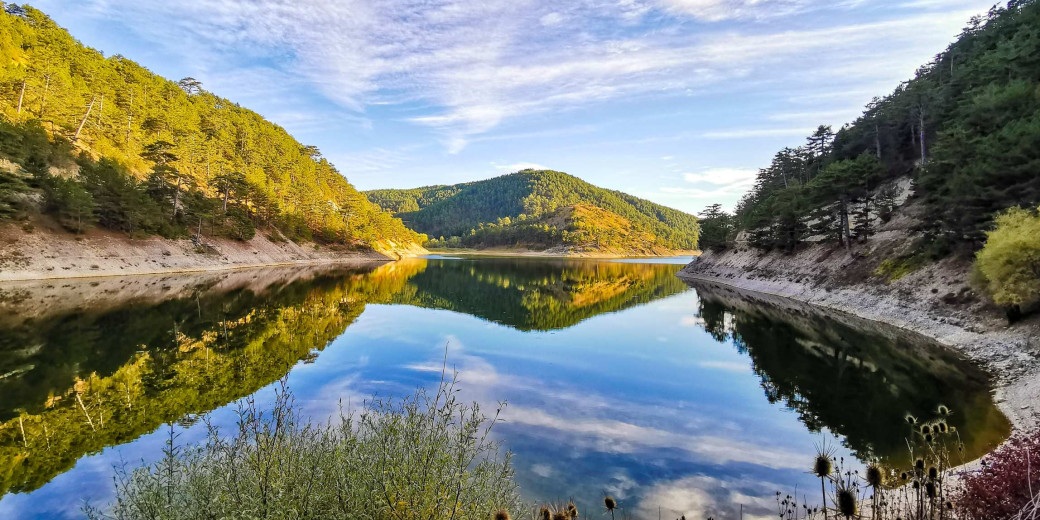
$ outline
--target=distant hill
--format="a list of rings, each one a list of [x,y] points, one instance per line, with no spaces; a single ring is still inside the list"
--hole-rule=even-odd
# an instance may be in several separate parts
[[[315,147],[299,143],[288,132],[254,112],[204,90],[202,84],[190,77],[174,82],[154,74],[124,56],[107,56],[80,43],[43,13],[31,7],[6,4],[0,14],[0,220],[25,220],[40,210],[55,216],[66,229],[78,233],[95,225],[136,235],[158,234],[171,239],[197,235],[249,240],[258,230],[279,240],[289,239],[387,250],[424,240],[360,194]]]
[[[370,200],[403,220],[409,228],[432,237],[429,246],[478,248],[517,247],[535,250],[557,249],[561,252],[600,252],[620,254],[666,254],[671,251],[696,249],[699,230],[697,217],[620,192],[597,187],[571,175],[556,171],[531,169],[486,180],[447,186],[430,186],[411,189],[387,189],[364,192]]]

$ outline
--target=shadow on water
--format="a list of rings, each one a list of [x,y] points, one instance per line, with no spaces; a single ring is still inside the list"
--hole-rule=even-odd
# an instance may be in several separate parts
[[[614,312],[687,290],[674,275],[677,266],[565,261],[483,260],[479,262],[414,259],[390,264],[328,269],[271,269],[188,275],[42,281],[6,284],[0,288],[0,440],[0,493],[32,491],[73,466],[80,457],[138,438],[167,422],[184,422],[254,392],[280,378],[299,362],[308,362],[352,323],[370,303],[401,304],[463,312],[521,330],[562,329],[601,313]]]
[[[950,445],[954,463],[967,462],[983,455],[1009,436],[1010,423],[992,402],[990,376],[954,352],[918,334],[771,296],[744,293],[719,285],[691,281],[700,296],[699,316],[706,331],[718,341],[731,341],[740,352],[749,354],[767,400],[789,407],[811,431],[828,429],[843,436],[846,446],[862,460],[878,457],[888,467],[906,467],[910,459],[906,440],[918,443],[905,419],[907,413],[923,421],[935,418],[940,403],[955,411],[947,420],[958,431]],[[957,449],[956,437],[963,445],[963,453]]]

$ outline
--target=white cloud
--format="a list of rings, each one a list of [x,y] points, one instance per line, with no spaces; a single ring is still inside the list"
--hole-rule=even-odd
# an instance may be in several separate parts
[[[698,366],[703,368],[743,374],[749,373],[751,369],[748,363],[719,361],[703,361],[698,363]]]
[[[774,469],[797,469],[805,467],[801,455],[791,453],[784,448],[777,448],[741,441],[730,436],[672,431],[605,418],[560,417],[539,409],[514,406],[507,410],[504,417],[511,424],[532,427],[539,431],[556,430],[550,433],[556,438],[566,438],[569,445],[580,446],[607,453],[641,453],[648,449],[667,449],[683,451],[695,456],[700,461],[721,464],[737,462],[753,464]]]
[[[744,139],[770,137],[807,136],[811,134],[814,128],[808,127],[796,127],[794,128],[763,128],[741,129],[713,131],[703,133],[701,136],[706,139]]]
[[[306,83],[345,108],[362,114],[371,106],[408,107],[404,120],[433,129],[450,153],[460,153],[473,139],[515,119],[591,106],[609,101],[684,95],[711,86],[802,80],[806,70],[814,69],[818,91],[825,95],[843,88],[850,70],[870,80],[895,82],[912,72],[913,65],[865,66],[903,58],[914,64],[920,59],[914,49],[935,47],[949,40],[972,12],[943,9],[878,22],[824,26],[819,23],[789,30],[709,24],[705,30],[692,30],[682,24],[687,17],[706,22],[775,18],[822,7],[806,0],[617,0],[610,2],[583,0],[565,6],[545,0],[430,1],[390,0],[376,4],[360,0],[202,0],[195,2],[139,2],[128,0],[87,0],[81,9],[96,17],[117,17],[152,41],[163,42],[180,55],[190,55],[215,78],[229,77],[252,62],[273,62],[278,71],[263,66],[255,72],[263,78],[236,87],[227,80],[216,80],[222,88],[270,89],[284,96],[286,78]],[[711,131],[702,137],[716,139],[798,135],[804,128]],[[813,68],[827,63],[847,63],[846,71]],[[841,9],[858,3],[851,0],[825,7]]]
[[[810,3],[805,0],[660,0],[661,5],[666,9],[676,13],[691,16],[702,21],[715,22],[732,19],[745,18],[758,18],[786,16],[805,9]]]
[[[758,172],[758,169],[740,168],[712,168],[700,172],[690,173],[685,173],[683,177],[686,182],[693,183],[706,183],[714,185],[729,186],[738,185],[745,187],[755,180]]]
[[[494,169],[500,172],[505,172],[509,173],[516,172],[526,169],[543,170],[552,169],[540,164],[531,162],[520,162],[508,164],[500,164],[493,162],[491,164]]]
[[[747,520],[764,520],[776,517],[776,503],[770,495],[779,487],[761,482],[740,483],[707,476],[691,476],[676,480],[657,483],[645,490],[637,507],[635,518],[653,518],[664,512],[667,518],[684,515],[694,518],[720,517],[732,513],[735,508],[742,506],[743,518]],[[669,509],[665,511],[659,511],[660,504],[666,504]],[[743,488],[751,488],[755,496],[750,496]]]
[[[553,12],[542,16],[539,20],[542,26],[550,27],[559,25],[565,21],[565,16],[557,12]]]

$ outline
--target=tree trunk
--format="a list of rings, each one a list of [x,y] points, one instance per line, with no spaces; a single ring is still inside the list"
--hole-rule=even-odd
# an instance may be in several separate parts
[[[175,188],[174,198],[173,203],[173,211],[171,221],[175,219],[178,209],[179,203],[179,199],[181,184],[181,177],[182,176],[178,175],[177,180],[177,184]]]
[[[20,92],[17,110],[17,114],[20,115],[22,108],[26,86],[26,81],[27,80],[23,79]]]
[[[851,235],[849,223],[848,204],[848,200],[847,196],[843,195],[841,201],[840,209],[841,213],[841,224],[845,245],[847,252],[850,252],[851,244]]]
[[[42,96],[41,96],[39,112],[38,117],[42,120],[44,116],[46,104],[46,98],[49,91],[49,85],[50,77],[48,74],[45,78],[45,84]]]
[[[920,150],[921,156],[921,164],[924,165],[927,163],[925,136],[925,112],[923,106],[919,109],[919,126],[918,124]]]
[[[129,145],[131,136],[133,115],[132,108],[133,110],[133,90],[130,93],[130,102],[128,108],[128,119],[126,133],[126,144]]]
[[[879,161],[880,161],[882,157],[879,127],[875,122],[875,141],[876,155]]]
[[[78,139],[83,128],[89,116],[97,96],[93,96],[88,106],[86,113],[81,121],[73,138],[74,144]]]

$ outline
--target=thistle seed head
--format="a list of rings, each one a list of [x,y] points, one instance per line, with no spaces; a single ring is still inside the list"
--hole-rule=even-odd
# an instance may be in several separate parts
[[[510,513],[504,509],[500,509],[495,512],[493,516],[493,520],[511,520]]]
[[[830,456],[824,453],[821,453],[816,456],[813,467],[813,474],[818,477],[823,478],[829,476],[833,470],[833,461]]]
[[[870,464],[866,470],[866,480],[870,487],[874,488],[878,488],[882,486],[884,479],[883,470],[876,464]]]
[[[608,511],[612,511],[618,506],[614,498],[608,495],[604,499],[604,505]]]
[[[837,496],[837,503],[840,514],[847,518],[850,518],[858,514],[858,506],[856,494],[851,489],[843,488],[838,491]]]

